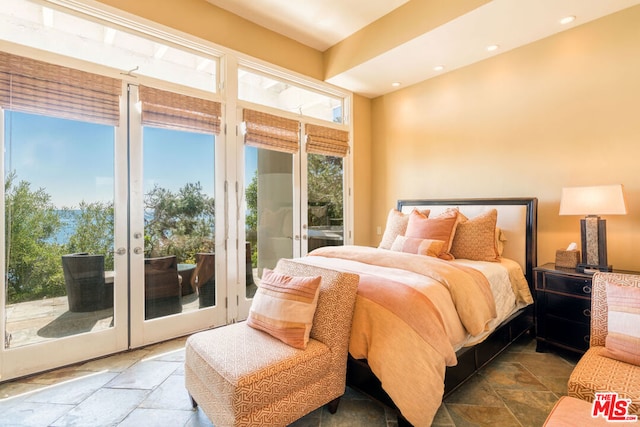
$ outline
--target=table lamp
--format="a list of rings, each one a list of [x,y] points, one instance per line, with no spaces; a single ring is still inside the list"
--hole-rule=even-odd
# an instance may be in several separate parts
[[[582,261],[577,267],[577,271],[590,273],[598,271],[611,271],[612,267],[607,260],[606,221],[598,215],[623,215],[627,213],[622,184],[613,185],[578,187],[566,187],[562,189],[559,215],[585,215],[585,218],[581,219],[581,231]]]

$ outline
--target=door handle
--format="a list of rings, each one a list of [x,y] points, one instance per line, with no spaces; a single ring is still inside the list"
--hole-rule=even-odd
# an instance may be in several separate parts
[[[118,248],[115,252],[118,255],[125,255],[127,252],[125,248],[123,247]]]
[[[138,247],[134,248],[134,253],[137,254],[141,254],[143,253],[143,249],[141,247]]]

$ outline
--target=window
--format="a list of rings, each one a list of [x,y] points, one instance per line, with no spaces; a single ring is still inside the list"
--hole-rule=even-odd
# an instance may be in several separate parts
[[[238,71],[238,98],[242,100],[317,119],[338,123],[345,123],[343,116],[343,98],[326,93],[322,93],[293,83],[285,79],[274,76],[267,76],[257,71],[241,67]]]
[[[90,19],[78,14],[64,12],[60,8],[48,7],[46,3],[34,2],[27,0],[2,0],[0,7],[0,39],[23,45],[46,50],[60,55],[110,67],[135,76],[146,76],[209,92],[216,92],[219,61],[216,57],[199,52],[201,48],[197,43],[185,43],[181,46],[174,43],[168,37],[164,40],[150,35],[143,36],[118,24]]]

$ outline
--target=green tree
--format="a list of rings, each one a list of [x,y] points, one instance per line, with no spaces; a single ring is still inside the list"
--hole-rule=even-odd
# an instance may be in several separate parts
[[[156,185],[145,197],[145,256],[152,257],[171,255],[176,255],[180,262],[195,262],[195,254],[199,252],[213,252],[215,248],[214,228],[215,224],[215,206],[214,199],[203,193],[201,183],[188,183],[175,194],[169,190]]]
[[[66,295],[61,266],[62,247],[52,242],[61,225],[60,218],[47,193],[43,189],[31,190],[29,182],[23,181],[16,182],[15,172],[7,176],[5,183],[5,232],[7,271],[5,276],[9,304],[41,298]]]
[[[246,237],[251,247],[251,258],[253,266],[257,266],[257,225],[258,221],[257,208],[257,197],[258,193],[257,176],[257,170],[256,170],[250,182],[245,189],[245,196],[247,212],[245,219],[245,225],[247,234]]]
[[[257,177],[257,171],[256,169],[250,183],[247,186],[245,192],[245,196],[247,211],[245,222],[246,227],[248,230],[257,231],[257,196],[258,192]]]
[[[82,201],[79,206],[79,214],[74,210],[67,208],[64,209],[63,215],[70,220],[75,222],[75,231],[64,246],[66,253],[87,252],[91,254],[100,254],[105,256],[105,269],[109,270],[113,270],[114,266],[114,213],[112,202],[97,202],[87,203]]]
[[[60,256],[67,253],[85,252],[105,255],[105,269],[113,269],[114,239],[114,210],[112,202],[81,202],[78,209],[68,207],[58,210],[51,202],[51,196],[42,189],[33,191],[27,181],[17,182],[16,175],[12,172],[5,181],[5,233],[7,266],[6,283],[8,302],[13,303],[49,297],[62,296],[66,294]],[[176,255],[180,262],[189,261],[194,262],[196,252],[211,252],[215,250],[214,227],[215,223],[214,200],[203,193],[200,183],[187,184],[175,194],[157,186],[145,196],[145,224],[146,256]],[[74,224],[74,232],[63,245],[55,240],[66,219]]]
[[[328,205],[328,210],[327,214],[329,218],[343,218],[343,159],[340,157],[326,156],[318,154],[308,154],[308,200],[310,205],[317,205],[324,204]]]

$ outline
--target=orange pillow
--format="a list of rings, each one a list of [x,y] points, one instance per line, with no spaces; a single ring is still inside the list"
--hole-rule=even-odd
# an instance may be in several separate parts
[[[265,268],[257,291],[252,302],[247,322],[249,326],[267,333],[293,347],[301,349],[305,349],[308,343],[320,291],[321,277],[300,277],[284,275]]]
[[[496,245],[496,233],[497,213],[497,209],[492,209],[471,219],[466,218],[463,214],[460,214],[460,221],[456,229],[455,235],[452,242],[451,253],[456,259],[464,259],[495,262],[499,261],[499,254]]]
[[[405,234],[406,237],[410,237],[422,239],[439,240],[444,242],[443,247],[438,257],[447,260],[451,260],[455,258],[450,252],[452,242],[456,229],[458,223],[459,213],[457,209],[452,208],[435,217],[429,218],[416,211],[412,211],[410,215]]]
[[[440,240],[422,239],[403,236],[397,236],[391,248],[392,251],[402,252],[428,256],[438,257],[442,250],[444,242]]]

